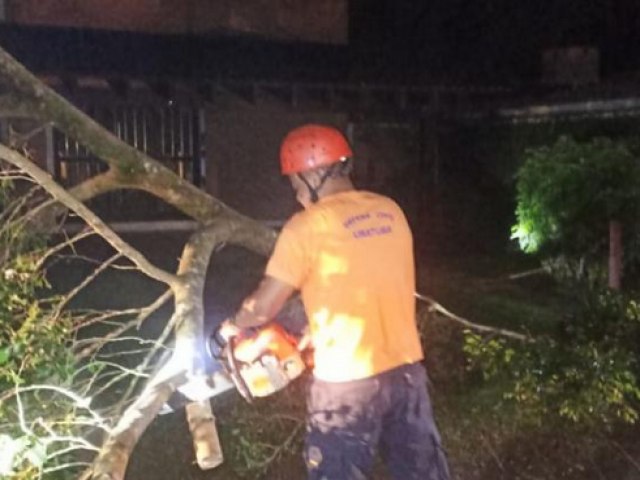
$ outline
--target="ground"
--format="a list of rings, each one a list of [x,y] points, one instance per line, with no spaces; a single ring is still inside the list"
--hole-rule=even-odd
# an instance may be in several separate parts
[[[430,315],[423,306],[419,316],[425,327],[428,366],[436,416],[450,460],[454,480],[640,480],[640,429],[610,426],[595,434],[551,424],[526,429],[514,424],[509,410],[496,411],[492,403],[496,398],[491,386],[469,377],[461,350],[461,328],[450,321]],[[249,406],[233,391],[215,400],[214,405],[226,459],[223,466],[205,473],[195,465],[192,446],[183,411],[158,417],[143,436],[132,456],[126,479],[180,480],[304,479],[304,468],[300,455],[305,380],[300,380],[284,392]],[[517,256],[500,259],[490,256],[432,259],[427,255],[419,255],[418,290],[435,298],[455,313],[481,323],[534,332],[547,322],[552,322],[561,302],[548,278],[534,276],[516,281],[508,280],[507,275],[536,265]],[[229,249],[213,258],[205,300],[209,328],[227,315],[256,282],[262,267],[263,259],[237,249]],[[160,292],[160,288],[137,274],[122,279],[108,274],[86,292],[84,301],[100,302],[102,306],[144,302],[144,297]],[[175,268],[185,234],[155,234],[151,236],[127,236],[157,264],[169,268]],[[80,278],[83,268],[74,262],[57,266],[51,274],[72,284]],[[149,321],[144,330],[149,334],[158,331],[170,313],[165,309]],[[103,257],[108,250],[99,241],[85,243],[82,251],[96,257]],[[374,480],[386,479],[383,465],[377,465]],[[284,444],[277,454],[274,449]]]

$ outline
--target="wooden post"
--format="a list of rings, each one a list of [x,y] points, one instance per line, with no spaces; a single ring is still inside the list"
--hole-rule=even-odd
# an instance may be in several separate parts
[[[609,288],[617,291],[621,289],[622,267],[623,256],[622,235],[622,224],[618,221],[612,220],[609,224]]]

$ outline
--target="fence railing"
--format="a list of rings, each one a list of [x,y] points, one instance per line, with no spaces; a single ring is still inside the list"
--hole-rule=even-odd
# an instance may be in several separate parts
[[[124,141],[162,163],[181,177],[199,186],[201,181],[201,161],[199,113],[196,107],[174,104],[159,106],[151,104],[124,104],[120,105],[86,105],[83,109],[86,113],[107,128]],[[108,193],[92,200],[90,204],[103,219],[113,221],[132,221],[174,219],[182,218],[181,214],[167,204],[144,192],[128,190],[121,190]],[[75,185],[107,169],[107,165],[88,151],[85,147],[64,133],[56,130],[53,136],[53,155],[54,175],[59,182],[66,186]]]

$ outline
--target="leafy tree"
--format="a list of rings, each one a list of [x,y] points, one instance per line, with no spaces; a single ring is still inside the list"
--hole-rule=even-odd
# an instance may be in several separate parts
[[[610,262],[610,286],[619,288],[621,269],[621,229],[623,224],[630,229],[635,228],[640,206],[640,164],[625,143],[613,141],[607,138],[597,138],[587,142],[578,142],[570,137],[561,137],[554,145],[528,150],[517,177],[517,223],[512,230],[512,238],[516,238],[525,252],[534,252],[544,248],[547,252],[566,255],[571,258],[589,260],[601,257],[609,244]],[[607,231],[611,241],[607,243]]]

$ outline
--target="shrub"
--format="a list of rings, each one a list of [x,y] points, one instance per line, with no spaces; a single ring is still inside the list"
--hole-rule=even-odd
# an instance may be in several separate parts
[[[65,449],[64,435],[72,433],[74,402],[52,389],[31,389],[30,386],[43,383],[64,385],[73,374],[73,361],[69,347],[71,320],[68,315],[56,312],[54,299],[42,299],[49,287],[39,261],[45,245],[44,239],[27,231],[22,222],[11,221],[22,205],[14,200],[21,196],[12,194],[13,184],[5,179],[0,184],[0,306],[0,408],[0,476],[9,475],[13,478],[34,478],[43,471],[46,461],[51,469],[67,461],[69,455],[61,454],[54,458],[50,456],[55,450],[59,452]],[[49,429],[55,424],[55,436]]]
[[[499,377],[505,384],[503,401],[517,404],[521,413],[527,420],[539,423],[553,417],[584,425],[620,422],[635,423],[640,415],[640,371],[636,347],[640,338],[640,306],[636,301],[608,291],[581,297],[575,310],[554,333],[529,344],[516,346],[503,339],[495,338],[486,339],[470,332],[466,333],[464,349],[470,360],[470,369],[479,369],[486,379]]]

